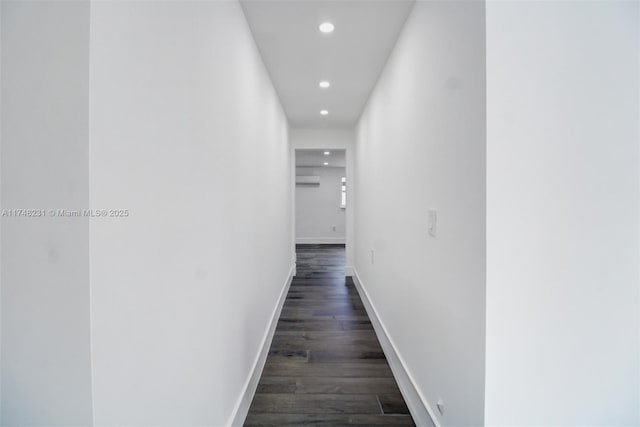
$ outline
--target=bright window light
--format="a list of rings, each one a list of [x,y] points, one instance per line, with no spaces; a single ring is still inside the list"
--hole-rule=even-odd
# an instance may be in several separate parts
[[[329,81],[324,80],[319,82],[319,87],[325,89],[330,87],[331,85]]]

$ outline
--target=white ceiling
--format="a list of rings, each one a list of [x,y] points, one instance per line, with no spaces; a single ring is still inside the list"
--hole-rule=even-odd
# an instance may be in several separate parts
[[[355,125],[397,39],[403,25],[414,4],[414,0],[341,0],[319,1],[293,0],[241,0],[241,4],[254,37],[287,114],[291,128],[347,127]],[[318,25],[326,20],[335,24],[335,31],[329,35],[319,33]],[[317,86],[320,80],[328,80],[332,83],[330,89],[321,89]],[[324,117],[319,114],[320,109],[328,109],[329,115]]]
[[[304,149],[299,149],[295,151],[296,155],[295,160],[296,167],[346,167],[345,154],[345,150],[326,150]],[[329,152],[329,155],[325,155],[324,152]],[[328,163],[328,165],[324,165],[324,161]]]

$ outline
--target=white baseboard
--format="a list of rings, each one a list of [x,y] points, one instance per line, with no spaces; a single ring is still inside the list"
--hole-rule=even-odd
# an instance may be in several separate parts
[[[246,418],[251,402],[253,398],[263,370],[276,327],[294,275],[295,263],[290,269],[289,274],[283,286],[276,306],[274,309],[269,326],[265,332],[262,342],[261,348],[255,360],[251,373],[246,381],[238,401],[227,425],[233,427],[242,427]]]
[[[354,267],[352,266],[347,265],[345,268],[345,276],[353,276],[354,274]]]
[[[353,277],[355,285],[376,333],[392,371],[411,414],[417,427],[441,427],[433,410],[426,399],[417,388],[414,381],[403,360],[397,350],[393,341],[389,335],[385,326],[362,283],[355,267],[352,267],[353,271]]]
[[[296,244],[345,244],[346,241],[345,237],[296,237]]]

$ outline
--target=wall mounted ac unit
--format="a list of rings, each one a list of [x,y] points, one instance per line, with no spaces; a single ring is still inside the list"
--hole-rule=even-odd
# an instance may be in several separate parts
[[[296,176],[296,186],[319,186],[320,184],[320,176]]]

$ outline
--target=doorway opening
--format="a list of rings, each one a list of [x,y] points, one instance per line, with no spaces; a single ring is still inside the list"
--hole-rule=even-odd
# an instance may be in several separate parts
[[[346,261],[344,249],[347,241],[347,211],[349,204],[349,196],[346,169],[346,149],[295,149],[295,234],[296,252],[301,253],[300,249],[333,247],[337,249],[342,247],[342,260],[339,267],[344,271]]]

